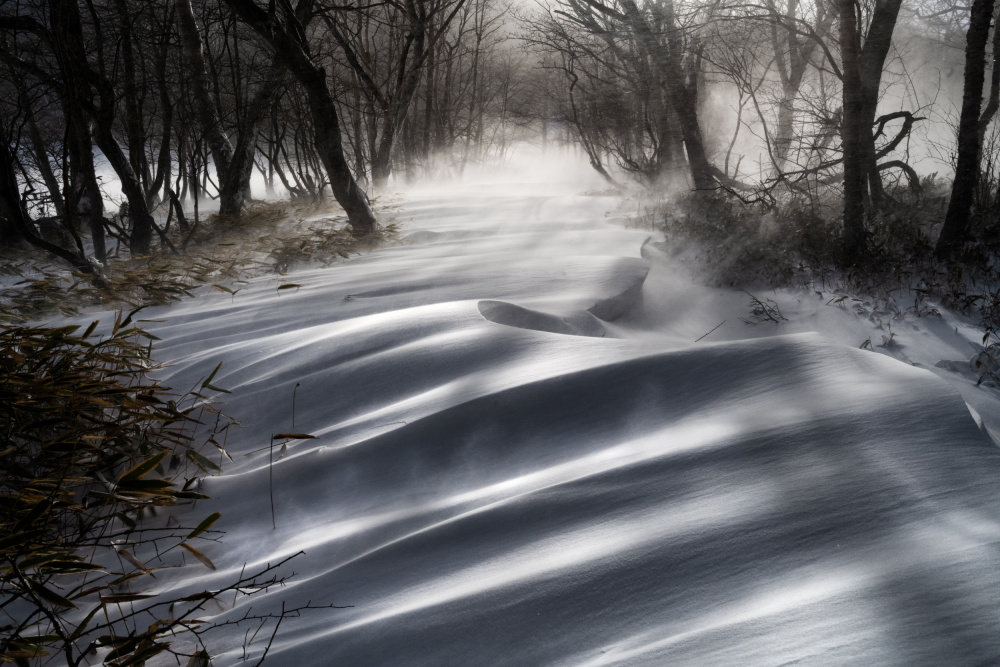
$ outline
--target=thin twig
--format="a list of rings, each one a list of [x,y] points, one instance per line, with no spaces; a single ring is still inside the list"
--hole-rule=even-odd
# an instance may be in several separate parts
[[[727,320],[723,320],[722,322],[711,330],[699,338],[694,341],[694,342],[698,342],[706,337],[723,325],[726,321]]]
[[[268,643],[265,648],[260,660],[256,663],[255,667],[259,667],[264,661],[270,649],[275,638],[281,623],[285,616],[285,604],[283,601],[281,614],[278,618],[274,629]]]
[[[269,489],[272,519],[272,529],[276,529],[276,523],[273,490],[273,445],[274,435],[272,434],[270,443],[269,460]]]

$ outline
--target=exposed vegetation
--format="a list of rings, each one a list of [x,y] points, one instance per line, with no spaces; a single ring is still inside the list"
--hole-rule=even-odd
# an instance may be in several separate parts
[[[179,515],[170,509],[208,499],[198,491],[201,478],[218,471],[226,458],[225,436],[232,422],[214,408],[209,393],[226,391],[212,385],[218,367],[191,392],[178,396],[151,378],[150,336],[120,314],[110,331],[100,336],[97,321],[81,333],[73,326],[54,328],[4,326],[0,330],[0,584],[0,661],[19,665],[44,664],[56,653],[69,666],[101,663],[118,667],[142,664],[162,653],[191,665],[208,665],[209,655],[204,641],[207,634],[245,624],[255,629],[254,638],[270,622],[273,637],[282,619],[318,607],[312,604],[274,614],[251,611],[216,625],[203,619],[206,604],[226,594],[226,604],[284,582],[279,570],[291,558],[240,574],[222,588],[173,596],[157,575],[180,566],[216,568],[210,557],[195,545],[222,535],[215,527],[220,514],[187,511]],[[249,638],[243,652],[254,650]]]
[[[217,459],[226,456],[222,439],[229,424],[199,391],[179,397],[150,379],[149,336],[121,316],[106,336],[95,336],[97,321],[80,334],[77,328],[3,327],[0,331],[0,420],[2,424],[0,542],[4,627],[0,659],[26,665],[30,659],[59,651],[69,665],[84,664],[85,656],[103,649],[107,664],[136,665],[167,649],[170,636],[199,627],[193,611],[168,611],[168,605],[179,601],[158,599],[156,593],[147,593],[159,568],[180,565],[181,553],[214,568],[209,558],[194,546],[196,538],[206,538],[219,513],[212,513],[186,527],[166,523],[156,510],[207,498],[196,490],[201,476],[220,469]],[[214,389],[207,380],[202,389]]]
[[[663,232],[664,240],[654,245],[688,265],[709,283],[737,287],[753,285],[782,286],[807,286],[828,300],[828,305],[852,308],[859,316],[890,328],[881,343],[866,342],[868,347],[890,347],[894,341],[891,324],[908,318],[940,317],[936,302],[979,323],[983,333],[982,344],[973,352],[970,366],[980,382],[1000,387],[1000,256],[997,244],[999,210],[990,198],[997,185],[988,177],[981,182],[975,217],[970,221],[977,242],[968,244],[956,263],[947,264],[937,258],[932,240],[947,205],[942,184],[926,179],[920,196],[910,197],[900,193],[892,209],[875,212],[865,225],[868,253],[864,262],[846,261],[836,198],[823,204],[811,199],[790,199],[781,203],[748,203],[722,193],[700,193],[645,204],[638,223]],[[768,301],[750,295],[749,316],[743,320],[750,324],[779,321],[781,316]]]
[[[232,294],[238,291],[240,283],[253,276],[286,272],[295,265],[310,262],[326,265],[396,239],[396,226],[392,223],[384,225],[372,235],[361,238],[352,235],[349,228],[334,216],[323,216],[323,203],[299,203],[294,204],[260,204],[252,206],[239,217],[213,215],[197,227],[167,229],[167,234],[184,253],[167,252],[151,257],[110,259],[97,284],[79,272],[69,272],[50,265],[43,254],[8,253],[6,261],[0,265],[0,274],[21,278],[0,291],[0,321],[17,322],[35,320],[55,313],[70,316],[90,307],[133,309],[141,306],[162,305],[191,295],[193,289],[209,283],[217,290]]]

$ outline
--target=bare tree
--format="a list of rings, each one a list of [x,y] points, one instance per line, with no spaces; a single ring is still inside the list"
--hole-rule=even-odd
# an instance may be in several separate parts
[[[355,234],[364,236],[373,232],[377,223],[366,195],[357,184],[344,155],[338,109],[330,90],[325,69],[316,63],[312,57],[307,32],[309,19],[314,15],[311,1],[303,0],[295,11],[286,0],[278,3],[272,2],[268,10],[261,9],[253,0],[225,0],[241,19],[271,45],[277,58],[304,89],[313,121],[314,144],[323,162],[334,196],[346,212]]]
[[[963,101],[958,133],[957,164],[949,205],[945,220],[935,251],[939,259],[953,259],[966,239],[971,208],[980,170],[980,158],[983,135],[997,104],[991,99],[993,107],[987,115],[982,113],[982,98],[985,76],[986,49],[994,6],[993,0],[974,0],[971,8],[965,55],[964,90]],[[994,65],[994,79],[1000,76]]]
[[[859,52],[857,19],[854,0],[837,0],[840,19],[840,45],[843,73],[843,88],[842,144],[844,171],[844,242],[846,255],[851,258],[862,258],[865,252],[864,199],[865,186],[863,140],[864,96],[862,90],[861,57]]]
[[[376,131],[378,139],[370,149],[372,178],[376,187],[384,187],[391,173],[392,153],[429,57],[465,3],[465,0],[435,0],[427,1],[407,0],[403,3],[392,2],[371,8],[357,21],[339,20],[336,13],[324,12],[323,17],[332,35],[342,50],[348,66],[352,69],[358,83],[374,103],[382,120]],[[364,39],[372,22],[376,24],[386,32],[376,44]]]

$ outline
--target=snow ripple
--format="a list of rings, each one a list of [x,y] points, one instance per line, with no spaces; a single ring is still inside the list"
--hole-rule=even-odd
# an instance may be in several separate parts
[[[292,584],[252,599],[255,611],[314,602],[354,606],[283,624],[268,657],[277,664],[312,665],[901,664],[1000,664],[1000,494],[1000,455],[979,430],[961,398],[928,372],[809,334],[693,346],[624,339],[611,320],[637,305],[648,265],[636,257],[645,234],[605,225],[592,199],[547,197],[425,200],[410,204],[415,244],[323,270],[304,270],[286,278],[304,286],[294,294],[278,294],[267,280],[256,281],[231,299],[208,296],[167,310],[159,353],[174,363],[166,379],[184,387],[222,361],[215,383],[233,390],[225,407],[245,424],[228,442],[237,462],[204,485],[229,532],[221,545],[205,547],[220,570],[187,584],[192,587],[225,581],[242,568],[303,549]],[[267,435],[291,428],[291,397],[297,386],[295,428],[319,437],[291,444],[269,472]],[[241,663],[239,637],[211,645],[218,666]],[[272,471],[278,528],[272,531],[267,485]]]

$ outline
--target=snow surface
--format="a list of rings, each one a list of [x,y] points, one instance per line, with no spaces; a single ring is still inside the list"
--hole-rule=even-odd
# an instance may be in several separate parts
[[[651,232],[618,225],[617,201],[542,182],[518,189],[504,183],[411,193],[397,214],[409,242],[332,266],[253,280],[233,297],[213,292],[143,316],[166,321],[151,325],[167,385],[186,390],[222,362],[213,384],[230,389],[223,406],[244,425],[228,437],[235,461],[202,486],[215,499],[196,510],[222,512],[223,542],[203,546],[219,571],[185,568],[190,590],[225,584],[247,569],[302,550],[289,585],[241,601],[217,620],[304,603],[353,605],[285,621],[266,660],[275,665],[536,665],[673,664],[716,665],[851,664],[1000,664],[1000,453],[985,430],[1000,417],[995,390],[977,387],[968,375],[933,366],[943,358],[967,363],[975,328],[949,315],[898,322],[894,347],[858,350],[862,340],[879,342],[877,324],[807,288],[770,292],[789,321],[780,325],[745,326],[746,294],[700,285],[662,255],[641,248]],[[317,439],[292,441],[272,467],[277,529],[272,530],[267,446],[271,434],[285,431],[315,434]],[[210,644],[216,666],[243,664],[242,631]],[[258,637],[248,656],[255,663],[266,640]],[[980,429],[965,402],[982,415]]]

